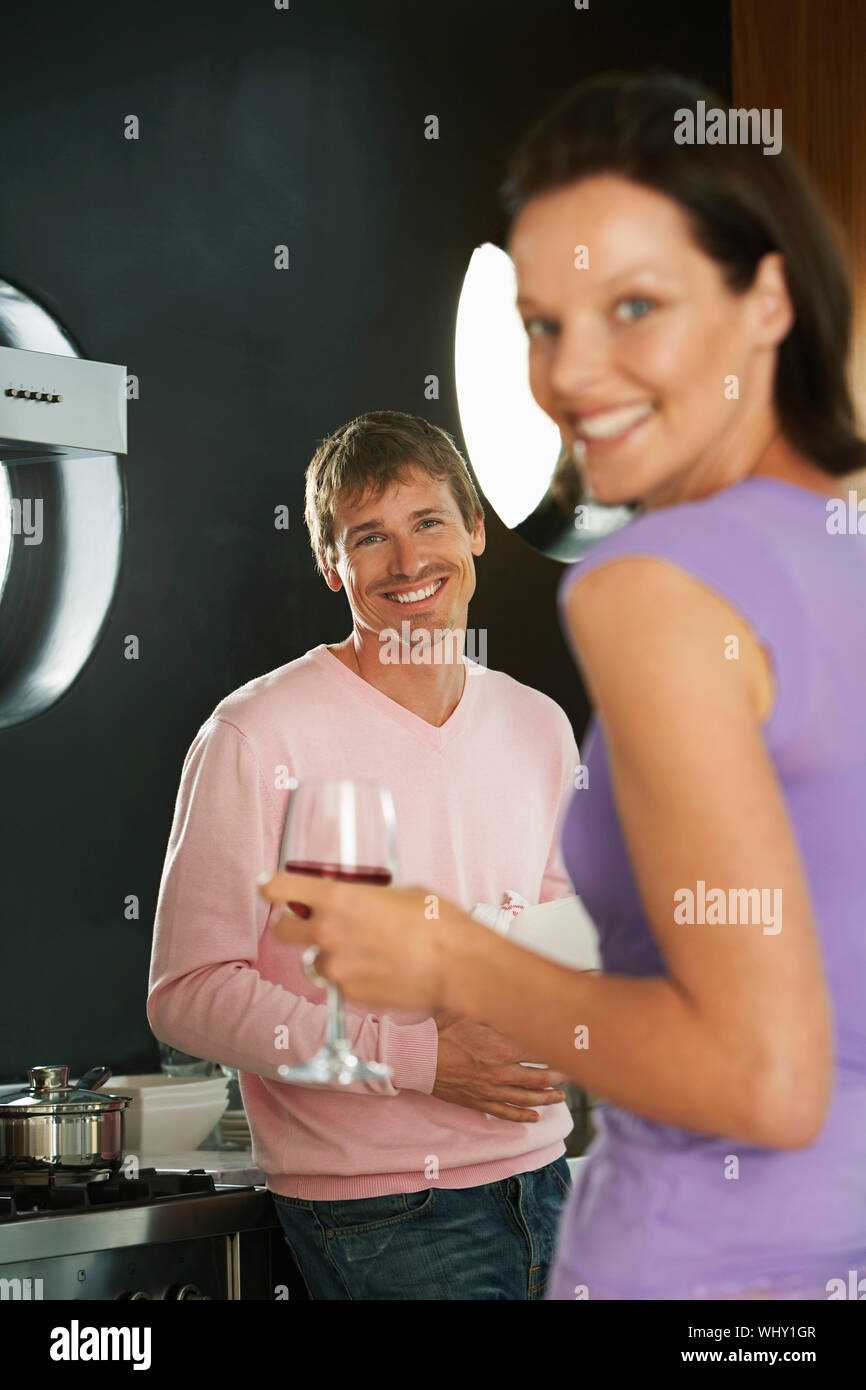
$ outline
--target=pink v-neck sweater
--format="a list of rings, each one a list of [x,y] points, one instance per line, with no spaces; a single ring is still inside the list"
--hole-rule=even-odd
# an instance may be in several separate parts
[[[358,1054],[393,1066],[394,1081],[309,1087],[285,1083],[277,1068],[307,1059],[325,1042],[327,991],[306,979],[299,948],[275,942],[267,925],[275,911],[256,892],[256,876],[277,866],[292,777],[383,778],[391,787],[397,816],[398,882],[426,886],[471,911],[477,902],[497,904],[512,889],[534,904],[572,894],[558,841],[579,758],[569,721],[554,700],[506,675],[466,660],[465,691],[444,725],[433,727],[351,671],[323,645],[245,685],[222,700],[196,734],[184,762],[157,905],[146,1015],[156,1037],[190,1053],[236,1067],[252,1134],[253,1156],[274,1192],[314,1200],[336,1200],[424,1190],[428,1186],[468,1188],[541,1167],[560,1156],[573,1121],[565,1104],[539,1108],[539,1121],[525,1124],[502,1120],[433,1097],[438,1047],[436,1023],[427,1013],[375,1010],[347,1001],[347,1035]]]

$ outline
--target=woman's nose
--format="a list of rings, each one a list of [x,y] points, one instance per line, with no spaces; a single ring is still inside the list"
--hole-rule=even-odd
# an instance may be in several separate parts
[[[574,401],[591,396],[593,392],[609,373],[609,355],[605,336],[602,332],[587,325],[581,326],[575,325],[561,333],[557,341],[551,364],[549,377],[551,386],[560,397]]]

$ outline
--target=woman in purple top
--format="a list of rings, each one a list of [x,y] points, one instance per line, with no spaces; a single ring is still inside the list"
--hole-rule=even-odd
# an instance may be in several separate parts
[[[567,94],[524,138],[505,188],[521,313],[529,335],[531,390],[573,449],[587,492],[602,504],[639,504],[642,514],[568,570],[559,589],[560,618],[596,709],[583,751],[584,765],[562,832],[571,879],[599,928],[603,974],[577,974],[501,941],[444,900],[432,925],[424,890],[355,888],[279,874],[261,891],[272,900],[311,902],[315,918],[276,928],[283,940],[321,946],[318,969],[357,1001],[470,1014],[511,1035],[599,1098],[597,1134],[565,1210],[548,1298],[832,1298],[866,1277],[866,772],[866,520],[847,474],[866,465],[845,380],[851,302],[840,255],[813,190],[792,158],[748,144],[678,144],[683,110],[722,105],[711,91],[679,78],[653,74],[595,79]]]

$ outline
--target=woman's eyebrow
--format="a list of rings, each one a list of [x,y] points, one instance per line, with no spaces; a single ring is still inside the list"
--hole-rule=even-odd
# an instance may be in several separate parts
[[[665,272],[657,266],[650,263],[640,262],[617,271],[597,283],[597,288],[602,289],[608,288],[620,281],[642,274],[649,274],[661,279],[665,279]],[[539,303],[529,295],[524,294],[517,297],[515,301],[516,307],[520,310],[540,308]]]
[[[602,287],[608,286],[620,280],[633,276],[646,273],[659,276],[665,274],[655,264],[644,262],[638,262],[616,272],[599,282]]]

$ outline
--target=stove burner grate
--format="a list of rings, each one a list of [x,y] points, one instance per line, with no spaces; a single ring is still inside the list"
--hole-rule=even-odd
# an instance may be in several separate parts
[[[4,1183],[0,1173],[0,1222],[55,1212],[80,1211],[138,1205],[180,1197],[212,1193],[216,1190],[213,1176],[200,1169],[183,1172],[161,1171],[154,1168],[144,1168],[134,1177],[112,1175],[107,1178],[44,1184]]]

